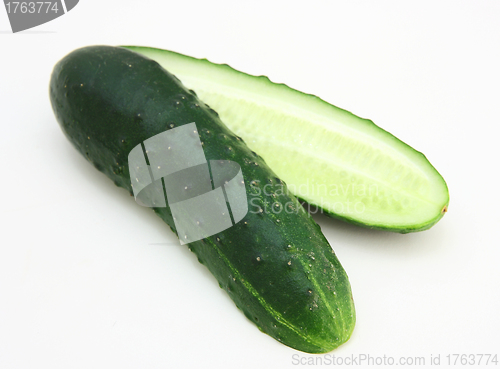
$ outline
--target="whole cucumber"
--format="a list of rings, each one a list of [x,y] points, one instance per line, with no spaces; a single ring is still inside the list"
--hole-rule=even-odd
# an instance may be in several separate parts
[[[317,224],[262,159],[224,125],[217,113],[199,100],[194,92],[186,89],[179,80],[154,61],[124,48],[105,46],[91,46],[74,51],[58,62],[53,71],[50,83],[50,98],[55,115],[64,133],[80,153],[117,185],[133,193],[128,160],[129,152],[144,141],[163,132],[195,122],[206,160],[229,160],[239,164],[243,175],[249,211],[242,220],[223,231],[187,245],[217,279],[221,288],[225,289],[237,306],[262,331],[288,346],[308,353],[322,353],[330,351],[349,339],[355,324],[355,311],[348,277]],[[171,209],[168,205],[152,209],[177,233]]]

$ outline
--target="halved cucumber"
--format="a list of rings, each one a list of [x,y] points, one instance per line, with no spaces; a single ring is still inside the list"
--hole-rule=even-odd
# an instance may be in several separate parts
[[[170,51],[144,47],[126,46],[131,50],[149,57],[174,74],[189,88],[194,89],[200,98],[218,112],[223,122],[234,132],[243,138],[249,147],[259,153],[273,170],[288,184],[290,190],[298,197],[322,209],[325,213],[362,226],[403,233],[424,230],[434,225],[447,211],[449,200],[448,188],[444,180],[423,154],[415,150],[369,120],[363,119],[332,105],[313,95],[305,94],[282,84],[275,84],[264,76],[252,76],[235,70],[227,65],[214,64],[205,59],[197,59]]]

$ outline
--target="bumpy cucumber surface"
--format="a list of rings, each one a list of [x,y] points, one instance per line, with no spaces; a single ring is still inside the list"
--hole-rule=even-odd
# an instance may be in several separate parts
[[[276,84],[263,76],[257,77],[240,72],[226,65],[220,65],[165,50],[134,46],[126,47],[157,61],[176,76],[189,88],[194,89],[200,98],[216,110],[229,128],[244,139],[248,146],[262,155],[268,164],[288,185],[290,191],[300,198],[322,209],[327,214],[363,226],[403,233],[425,230],[434,225],[447,211],[449,199],[448,188],[443,178],[423,155],[373,123],[327,103],[316,96],[305,94],[281,84]]]
[[[250,211],[239,223],[222,232],[187,245],[213,274],[244,314],[264,332],[286,345],[310,353],[321,353],[330,351],[349,339],[355,324],[355,313],[349,281],[345,272],[318,226],[293,195],[288,192],[285,183],[278,179],[262,158],[248,148],[244,142],[224,125],[216,112],[203,103],[176,78],[154,61],[124,48],[104,46],[93,46],[76,50],[65,57],[54,67],[50,83],[50,98],[55,115],[68,139],[95,167],[132,194],[128,165],[128,153],[148,138],[175,127],[195,122],[207,160],[230,160],[239,163],[243,174]],[[167,206],[153,209],[176,233],[171,210]]]

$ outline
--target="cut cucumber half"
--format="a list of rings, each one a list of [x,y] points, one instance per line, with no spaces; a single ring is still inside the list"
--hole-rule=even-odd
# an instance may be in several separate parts
[[[226,65],[214,64],[205,59],[197,59],[170,51],[146,47],[126,46],[130,50],[147,56],[175,75],[189,88],[194,90],[201,100],[218,112],[222,120],[233,132],[242,137],[249,147],[263,157],[270,167],[287,183],[290,190],[298,197],[327,214],[363,226],[403,233],[425,230],[434,225],[447,211],[449,200],[448,188],[443,178],[423,155],[372,122],[332,105],[313,95],[302,93],[283,84],[272,83],[266,76],[253,76],[238,71]]]

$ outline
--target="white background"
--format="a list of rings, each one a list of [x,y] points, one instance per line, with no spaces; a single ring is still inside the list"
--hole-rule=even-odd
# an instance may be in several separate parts
[[[6,12],[0,8],[0,173],[1,193],[0,228],[0,368],[291,368],[313,356],[288,348],[264,334],[248,321],[208,272],[151,210],[137,206],[131,197],[85,161],[65,139],[53,115],[47,92],[52,65],[73,49],[91,44],[134,44],[164,48],[221,63],[252,74],[262,74],[372,120],[424,154],[445,178],[450,190],[450,211],[434,228],[420,233],[403,235],[364,229],[321,216],[315,216],[350,277],[357,311],[357,325],[350,341],[331,353],[343,358],[361,355],[400,358],[422,356],[430,366],[430,357],[440,355],[441,367],[446,367],[448,354],[500,354],[500,305],[499,178],[498,174],[500,102],[500,1],[359,1],[339,2],[179,1],[110,1],[82,0],[71,12],[49,23],[18,34],[11,34]]]

